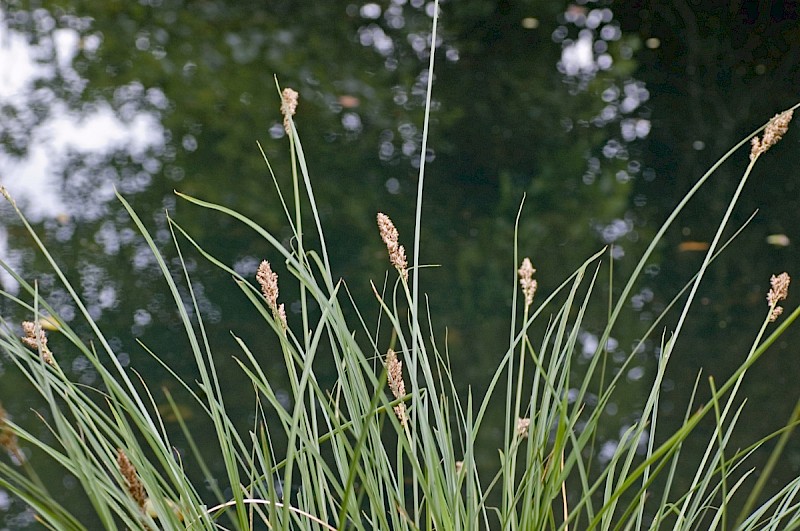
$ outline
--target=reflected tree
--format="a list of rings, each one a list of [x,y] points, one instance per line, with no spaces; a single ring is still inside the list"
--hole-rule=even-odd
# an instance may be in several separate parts
[[[155,2],[8,3],[5,25],[26,37],[48,73],[34,80],[31,98],[4,107],[6,154],[23,157],[35,131],[64,109],[77,113],[108,106],[126,124],[144,115],[153,116],[152,135],[160,140],[138,154],[122,149],[104,156],[73,154],[60,171],[60,190],[68,212],[46,225],[76,255],[123,252],[129,226],[111,199],[112,184],[158,223],[163,209],[175,209],[172,188],[225,204],[280,232],[282,215],[254,141],[260,139],[283,184],[287,180],[285,150],[277,109],[274,78],[299,90],[302,102],[297,121],[334,246],[334,263],[343,276],[365,269],[377,273],[383,266],[374,260],[378,247],[372,224],[375,211],[388,208],[408,236],[415,186],[433,3],[417,1],[306,5],[285,1],[262,6],[217,0],[190,6],[170,0]],[[464,286],[479,267],[486,271],[486,256],[503,256],[489,277],[507,269],[513,219],[523,191],[534,212],[523,226],[523,243],[535,249],[569,247],[572,265],[598,245],[583,236],[593,229],[599,240],[614,240],[634,231],[634,223],[628,212],[631,183],[642,170],[626,146],[647,132],[637,125],[647,92],[630,77],[638,40],[624,37],[608,7],[547,2],[474,1],[442,4],[442,35],[440,39],[428,184],[427,262],[444,262],[457,255]],[[261,254],[247,232],[225,220],[213,225],[188,215],[181,221],[214,251],[249,264]],[[494,285],[467,296],[466,303],[497,307]]]

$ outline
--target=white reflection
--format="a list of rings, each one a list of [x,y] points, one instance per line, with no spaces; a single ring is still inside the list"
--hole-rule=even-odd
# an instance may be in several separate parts
[[[30,133],[26,156],[19,158],[0,149],[0,184],[6,187],[15,199],[25,205],[26,215],[34,220],[61,215],[68,209],[60,197],[59,178],[71,152],[82,155],[103,154],[122,149],[134,156],[143,154],[152,147],[164,145],[164,132],[157,115],[140,112],[135,113],[128,124],[120,121],[111,107],[103,103],[95,103],[93,112],[77,114],[69,110],[67,105],[43,91],[34,92],[34,82],[38,79],[52,79],[59,72],[73,91],[83,91],[86,82],[71,68],[71,62],[78,50],[79,43],[78,32],[69,29],[55,31],[53,40],[44,40],[35,47],[30,46],[21,34],[7,29],[0,43],[0,64],[15,66],[0,70],[0,105],[9,106],[22,117],[16,126],[28,130],[16,132],[10,130],[11,135],[23,138]],[[35,95],[37,102],[47,103],[49,119],[33,128],[34,117],[25,115],[31,113],[31,102]],[[36,63],[36,57],[53,47],[56,53],[57,64]],[[147,93],[151,98],[158,99],[159,93]],[[13,127],[6,123],[3,127]]]
[[[593,44],[593,40],[591,35],[587,33],[582,33],[577,40],[572,43],[565,46],[562,51],[561,62],[565,74],[571,76],[575,76],[582,73],[589,74],[597,71],[592,48]]]

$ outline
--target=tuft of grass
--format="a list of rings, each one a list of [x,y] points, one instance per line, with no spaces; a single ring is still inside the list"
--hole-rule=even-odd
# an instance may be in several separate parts
[[[421,212],[425,161],[422,155],[411,265],[390,217],[379,213],[377,229],[387,246],[387,264],[398,270],[393,285],[374,290],[380,315],[362,315],[341,281],[334,282],[309,171],[292,115],[297,111],[297,93],[280,89],[292,160],[292,198],[288,203],[277,189],[294,236],[292,248],[245,216],[220,205],[178,193],[182,200],[246,224],[271,249],[251,279],[213,257],[172,218],[168,221],[184,277],[176,279],[135,211],[122,196],[117,195],[154,255],[183,327],[199,379],[191,382],[161,361],[206,420],[216,445],[213,457],[203,452],[169,392],[165,394],[181,431],[169,430],[149,384],[123,364],[52,255],[15,205],[18,215],[93,332],[90,340],[78,336],[23,274],[1,265],[21,285],[23,296],[0,293],[31,317],[22,337],[15,324],[0,320],[0,346],[48,408],[38,418],[52,435],[46,440],[31,433],[0,409],[0,444],[9,456],[0,460],[0,486],[28,504],[46,529],[89,529],[35,472],[41,460],[50,460],[76,479],[99,522],[106,529],[324,529],[510,529],[789,529],[798,527],[800,478],[794,479],[757,507],[765,476],[754,483],[747,459],[769,440],[780,439],[767,470],[771,470],[799,417],[796,411],[783,428],[740,449],[729,446],[743,407],[737,393],[747,372],[800,314],[798,308],[777,323],[779,302],[787,297],[788,276],[774,276],[763,322],[737,370],[725,381],[708,380],[709,401],[696,403],[699,376],[681,427],[669,434],[658,429],[662,383],[703,276],[729,242],[721,238],[754,165],[784,132],[792,115],[780,114],[725,154],[682,199],[653,238],[610,311],[596,351],[578,379],[573,370],[580,347],[578,338],[589,307],[607,304],[596,292],[605,250],[599,250],[549,294],[537,293],[532,262],[514,245],[515,262],[508,269],[512,306],[508,344],[484,395],[459,394],[451,370],[450,352],[439,348],[432,319],[419,293]],[[621,369],[609,377],[604,348],[650,256],[678,215],[706,184],[718,166],[753,137],[751,157],[698,272],[640,341],[660,340],[661,356],[640,418],[627,429],[604,462],[596,448],[603,410],[625,384]],[[234,278],[233,287],[273,335],[284,363],[288,403],[259,363],[256,348],[231,331],[239,351],[235,360],[254,396],[253,425],[244,430],[233,421],[203,318],[183,256],[188,247]],[[102,383],[92,388],[70,380],[59,364],[59,352],[51,352],[41,320],[46,316],[73,349],[92,364]],[[676,487],[685,444],[705,419],[715,426],[686,489]],[[487,453],[479,444],[489,414],[505,416],[494,469],[487,472],[476,457]],[[301,291],[300,323],[287,322],[278,287],[296,282]],[[332,356],[337,373],[336,387],[327,389],[314,370],[317,356]],[[661,333],[662,320],[673,307],[681,308],[677,324]],[[309,246],[303,223],[309,208],[317,247]],[[183,457],[174,452],[174,438],[185,438],[191,453]],[[732,501],[748,488],[752,492],[740,512]],[[223,464],[225,477],[214,476],[209,458]],[[429,81],[423,138],[426,142],[432,75]],[[269,264],[283,262],[288,275],[280,279]],[[545,320],[544,333],[534,334],[533,325]],[[195,480],[198,470],[210,493]],[[621,368],[632,362],[635,348]]]

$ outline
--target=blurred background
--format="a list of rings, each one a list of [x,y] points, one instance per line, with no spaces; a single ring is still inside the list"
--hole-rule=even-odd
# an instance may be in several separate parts
[[[276,253],[244,226],[179,200],[173,189],[234,208],[289,242],[288,224],[256,141],[261,143],[286,194],[290,193],[289,146],[282,126],[275,78],[301,93],[296,120],[325,228],[335,278],[343,278],[370,323],[379,315],[368,281],[383,284],[389,262],[374,223],[378,210],[390,215],[410,253],[434,5],[426,0],[245,2],[232,0],[46,1],[3,0],[0,4],[0,184],[8,188],[80,293],[124,364],[142,372],[153,390],[179,388],[135,341],[141,340],[191,382],[193,363],[175,309],[150,252],[113,194],[115,187],[135,207],[178,274],[180,267],[166,221],[167,212],[205,248],[249,279],[262,259],[272,260],[281,278],[288,278]],[[658,227],[694,182],[737,141],[798,100],[800,24],[793,3],[609,2],[450,0],[441,2],[422,222],[422,262],[442,266],[423,270],[420,285],[429,298],[436,342],[447,345],[458,385],[483,390],[507,347],[513,289],[517,289],[513,256],[514,219],[525,195],[519,233],[520,254],[533,259],[541,301],[593,252],[613,243],[603,262],[614,261],[614,289],[609,288],[607,268],[580,339],[587,365],[602,331],[608,297],[614,298]],[[758,162],[727,235],[758,210],[751,224],[709,271],[668,372],[660,427],[665,435],[681,422],[697,371],[724,381],[742,360],[765,315],[770,274],[798,273],[798,133],[790,127],[789,135]],[[717,174],[671,229],[636,288],[608,347],[610,362],[618,366],[680,287],[695,273],[748,159],[744,147]],[[187,248],[187,261],[223,380],[241,381],[231,330],[254,346],[281,386],[283,358],[231,279]],[[741,392],[749,397],[736,447],[746,445],[785,424],[799,395],[796,333],[790,332],[753,368]],[[77,330],[90,334],[66,293],[6,203],[0,209],[0,255],[29,281],[37,280],[42,293]],[[651,385],[661,330],[675,327],[671,317],[625,369],[624,382],[606,411],[600,459],[635,418]],[[0,354],[0,401],[12,417],[45,438],[48,434],[30,410],[46,410],[7,359]],[[51,332],[50,347],[71,376],[91,386],[99,384],[89,363]],[[0,529],[18,529],[35,524],[20,502],[0,490]],[[494,466],[503,423],[500,417],[483,432],[486,468]],[[791,441],[774,486],[800,471],[800,441]],[[244,427],[252,422],[252,391],[225,397]],[[290,325],[299,326],[297,291],[285,282],[280,286]],[[63,477],[64,495],[82,515],[74,478]],[[0,311],[10,323],[32,318],[3,300]],[[335,369],[320,361],[319,378],[334,385]],[[19,286],[4,274],[1,289],[17,295]],[[696,441],[702,448],[711,432],[706,426]]]

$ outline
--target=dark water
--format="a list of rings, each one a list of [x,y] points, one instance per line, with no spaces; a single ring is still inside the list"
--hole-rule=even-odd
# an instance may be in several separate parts
[[[112,194],[115,186],[134,206],[170,259],[175,257],[165,219],[165,210],[214,254],[251,278],[259,261],[278,257],[239,223],[200,210],[173,196],[174,189],[237,209],[286,239],[290,236],[256,141],[260,141],[282,185],[288,186],[288,143],[282,132],[274,77],[302,95],[296,121],[307,156],[335,270],[366,308],[373,309],[368,279],[382,280],[387,263],[373,220],[378,210],[390,214],[408,248],[411,244],[432,6],[419,0],[370,3],[277,1],[264,8],[219,0],[190,7],[168,0],[125,4],[7,2],[3,5],[0,182],[11,189],[125,361],[151,379],[153,389],[174,384],[134,341],[139,338],[191,379],[193,363],[179,338],[180,324],[147,249]],[[423,211],[422,261],[441,265],[421,277],[440,339],[446,328],[457,381],[481,390],[505,349],[513,284],[513,224],[524,194],[519,251],[533,259],[542,295],[549,293],[592,252],[614,243],[615,293],[665,216],[703,172],[737,141],[796,100],[798,31],[794,12],[670,7],[647,3],[489,2],[443,2]],[[759,209],[752,223],[708,273],[669,371],[661,426],[667,434],[682,418],[689,388],[700,369],[721,381],[740,363],[765,314],[769,275],[792,271],[798,262],[797,134],[793,131],[759,163],[731,223],[735,227]],[[689,250],[710,240],[748,159],[742,149],[677,221],[649,266],[613,339],[612,360],[623,360],[661,309],[699,267],[703,253]],[[241,381],[229,330],[254,343],[264,332],[227,277],[194,255],[188,260],[224,382]],[[745,445],[782,425],[798,397],[793,332],[773,347],[747,378],[742,393],[749,397],[740,444]],[[5,257],[69,318],[75,310],[6,207],[2,211]],[[600,434],[611,443],[636,416],[652,381],[657,340],[637,355]],[[0,360],[0,401],[17,420],[41,405],[8,363]],[[60,360],[82,383],[97,383],[88,363],[67,351]],[[602,330],[604,302],[591,314],[580,339],[588,352]],[[110,117],[135,132],[110,145],[97,116]],[[778,480],[785,481],[800,470],[800,446],[790,443]],[[19,506],[0,494],[6,528],[20,527]],[[232,410],[251,411],[253,397],[246,393],[225,397]],[[486,434],[486,465],[495,460],[499,425]],[[25,79],[19,49],[29,50],[36,69]],[[282,287],[291,322],[298,321],[291,287]],[[38,152],[47,154],[46,163],[27,164]],[[4,302],[4,317],[24,319]],[[662,325],[671,330],[677,315]]]

